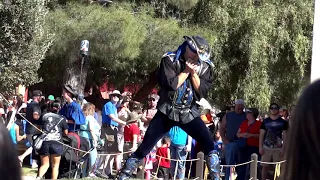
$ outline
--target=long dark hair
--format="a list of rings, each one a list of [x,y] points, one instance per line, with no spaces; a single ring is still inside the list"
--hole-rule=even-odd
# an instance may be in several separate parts
[[[1,151],[0,156],[0,169],[1,179],[12,180],[21,180],[21,168],[19,164],[17,152],[16,147],[15,148],[11,139],[10,139],[8,131],[2,123],[0,123],[0,147]]]
[[[320,121],[320,94],[319,96],[320,88],[320,79],[307,87],[303,92],[299,99],[295,109],[294,114],[290,122],[290,126],[288,134],[288,141],[287,141],[285,157],[287,161],[286,160],[284,179],[289,180],[306,180],[317,179],[320,166],[320,141],[319,137]]]

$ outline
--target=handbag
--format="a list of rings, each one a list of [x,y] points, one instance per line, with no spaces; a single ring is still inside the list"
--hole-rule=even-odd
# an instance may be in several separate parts
[[[51,127],[49,131],[45,132],[40,135],[34,135],[33,138],[34,140],[33,145],[33,149],[35,150],[36,154],[41,148],[45,138],[48,134],[49,132],[50,134],[51,130],[52,130],[65,118],[61,118],[58,123],[57,123],[53,126]]]
[[[242,148],[246,146],[246,142],[247,138],[239,138],[236,142],[238,146],[238,147]],[[256,121],[255,121],[251,124],[250,124],[246,132],[247,134],[252,126]]]

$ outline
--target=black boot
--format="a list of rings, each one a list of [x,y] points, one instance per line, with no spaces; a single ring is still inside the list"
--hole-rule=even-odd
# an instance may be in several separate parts
[[[220,161],[217,151],[213,150],[215,151],[211,151],[205,158],[207,166],[209,170],[211,180],[220,180]]]

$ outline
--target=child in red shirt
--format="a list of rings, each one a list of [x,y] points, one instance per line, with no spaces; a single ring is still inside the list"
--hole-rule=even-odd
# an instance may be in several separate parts
[[[162,140],[162,146],[157,149],[157,153],[156,154],[158,159],[159,165],[159,167],[157,175],[158,179],[164,180],[168,180],[169,179],[170,165],[170,161],[169,159],[171,158],[170,153],[170,149],[169,149],[171,141],[172,140],[168,137],[164,137]]]
[[[133,151],[135,151],[137,148],[140,134],[140,130],[137,123],[138,121],[141,117],[137,112],[133,112],[129,114],[129,119],[127,122],[128,126],[127,124],[124,128],[124,152]],[[126,157],[128,156],[127,152],[126,155],[123,156]]]

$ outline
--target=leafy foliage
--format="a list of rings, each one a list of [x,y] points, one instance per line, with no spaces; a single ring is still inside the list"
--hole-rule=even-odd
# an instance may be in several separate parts
[[[203,26],[213,30],[217,34],[218,39],[213,46],[216,69],[216,73],[215,86],[212,92],[212,97],[218,104],[222,105],[228,103],[230,99],[243,98],[247,101],[248,106],[254,106],[262,109],[266,108],[271,101],[275,101],[284,105],[292,103],[305,83],[304,79],[305,73],[305,67],[311,56],[311,35],[312,29],[313,5],[313,1],[301,1],[294,3],[290,1],[265,1],[258,3],[253,3],[246,1],[220,1],[202,0],[197,5],[194,15],[189,21],[192,23]],[[304,17],[301,20],[297,17]]]
[[[38,0],[30,1],[17,0],[5,3],[0,6],[0,24],[1,28],[0,33],[0,67],[1,71],[0,82],[1,83],[0,90],[10,90],[14,89],[16,84],[20,83],[21,84],[28,85],[33,84],[39,81],[37,73],[41,63],[44,58],[47,51],[51,45],[53,36],[48,29],[44,26],[48,10],[46,7],[47,0]]]
[[[287,0],[277,1],[272,0],[264,1],[245,1],[237,0],[231,1],[223,0],[219,1],[209,0],[190,0],[186,1],[176,0],[161,1],[155,0],[148,1],[142,0],[121,0],[108,7],[95,6],[78,3],[67,3],[67,5],[50,12],[49,28],[55,30],[56,35],[53,47],[49,51],[47,58],[39,72],[44,79],[49,79],[54,77],[47,75],[48,70],[55,72],[64,70],[64,62],[68,61],[78,50],[79,42],[83,39],[88,39],[91,43],[91,55],[88,81],[101,82],[107,80],[119,87],[128,83],[143,83],[148,78],[148,74],[157,66],[162,55],[167,51],[174,51],[182,41],[182,36],[198,34],[206,38],[212,46],[212,51],[215,68],[215,81],[210,96],[215,105],[222,106],[237,98],[243,98],[247,101],[247,105],[265,109],[272,100],[286,106],[292,104],[307,80],[306,68],[311,59],[311,44],[313,17],[313,1],[309,0],[305,1],[300,0],[296,1]],[[56,65],[56,69],[52,69],[52,65]]]

